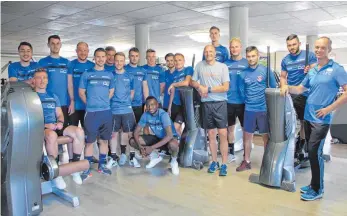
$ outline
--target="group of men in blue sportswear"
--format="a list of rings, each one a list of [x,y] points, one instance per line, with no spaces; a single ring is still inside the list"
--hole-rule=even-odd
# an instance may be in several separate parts
[[[92,145],[97,139],[99,144],[99,157],[98,172],[111,175],[113,166],[125,164],[128,159],[126,152],[127,142],[130,149],[129,164],[134,167],[142,167],[135,155],[135,149],[139,150],[142,156],[150,156],[150,161],[145,168],[152,168],[163,159],[155,150],[166,146],[171,154],[171,168],[174,175],[179,175],[177,159],[179,144],[178,140],[182,132],[183,112],[178,87],[185,86],[192,86],[197,89],[202,98],[204,114],[204,127],[208,130],[212,160],[208,172],[213,173],[220,168],[220,176],[227,176],[227,163],[235,161],[234,146],[234,131],[237,117],[244,131],[244,155],[241,163],[236,170],[242,171],[251,169],[250,153],[253,134],[257,128],[262,135],[265,149],[269,138],[268,134],[269,130],[265,93],[265,88],[273,88],[277,86],[273,72],[269,73],[269,87],[266,67],[259,64],[259,51],[255,46],[246,47],[246,59],[241,56],[242,47],[240,39],[234,37],[229,44],[230,56],[227,48],[219,44],[220,30],[214,26],[209,30],[212,44],[205,47],[203,61],[196,66],[195,70],[191,67],[185,67],[185,57],[179,53],[166,55],[167,71],[156,65],[156,51],[149,48],[146,52],[147,65],[139,66],[139,51],[136,47],[129,50],[129,64],[125,65],[125,53],[117,53],[113,47],[99,48],[94,51],[94,63],[87,59],[89,51],[88,44],[84,42],[77,43],[76,52],[78,58],[70,62],[59,55],[61,44],[60,36],[52,35],[47,39],[51,54],[37,63],[31,61],[33,49],[30,43],[22,42],[18,48],[20,61],[9,65],[9,81],[23,81],[35,88],[42,102],[45,124],[45,143],[48,153],[57,159],[57,136],[71,136],[74,140],[71,161],[78,161],[84,147],[84,156],[90,163],[94,162]],[[331,112],[347,102],[347,92],[336,100],[334,99],[340,87],[347,91],[347,75],[343,67],[328,58],[332,42],[328,37],[318,38],[315,43],[314,53],[309,52],[306,61],[306,50],[300,50],[300,41],[296,35],[290,35],[286,40],[289,53],[281,62],[281,94],[291,93],[298,119],[302,121],[302,128],[300,132],[301,141],[296,147],[298,152],[305,142],[308,146],[312,177],[310,185],[301,188],[302,200],[314,200],[322,197],[324,192],[323,178],[324,170],[322,151],[325,137],[329,129],[331,120]],[[213,145],[216,132],[217,128],[221,140],[222,166],[217,162],[216,149]],[[79,184],[91,176],[91,168],[80,174],[73,174],[74,181]],[[116,150],[119,135],[121,138],[121,156],[117,157]],[[57,178],[56,186],[63,189],[66,185],[62,178]],[[160,95],[164,95],[163,105],[160,101]],[[107,157],[109,147],[111,155]],[[77,127],[81,123],[82,128]]]

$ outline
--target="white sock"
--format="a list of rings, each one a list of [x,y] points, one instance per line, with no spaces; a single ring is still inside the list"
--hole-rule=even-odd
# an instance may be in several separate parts
[[[173,162],[177,161],[177,157],[171,157],[171,162]]]

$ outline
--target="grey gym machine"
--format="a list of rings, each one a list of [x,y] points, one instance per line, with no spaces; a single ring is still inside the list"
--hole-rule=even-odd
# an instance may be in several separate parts
[[[185,128],[182,135],[180,147],[180,158],[179,162],[182,167],[192,167],[199,170],[203,168],[204,164],[208,163],[209,157],[207,149],[206,132],[202,129],[201,116],[202,112],[200,99],[200,95],[194,88],[190,87],[178,87],[181,99],[183,110],[183,116],[185,120]]]
[[[28,84],[21,82],[7,82],[1,89],[1,166],[2,170],[1,183],[1,187],[2,193],[1,198],[1,215],[12,216],[38,215],[43,210],[42,199],[42,195],[51,192],[60,197],[70,202],[75,206],[79,205],[78,197],[72,195],[63,190],[59,190],[52,185],[51,181],[59,175],[64,176],[75,172],[84,170],[90,166],[86,160],[62,165],[57,165],[56,161],[50,156],[43,154],[44,132],[44,125],[42,105],[38,96]],[[71,142],[70,138],[63,137],[58,138],[59,143]],[[46,179],[45,183],[42,178]]]
[[[294,158],[295,141],[296,119],[296,115],[291,97],[288,95],[284,97],[280,95],[280,89],[276,88],[268,88],[265,90],[269,122],[270,134],[270,138],[264,153],[259,175],[257,174],[251,174],[249,178],[250,182],[264,185],[272,187],[277,187],[291,192],[295,192],[295,181]],[[268,47],[268,66],[267,74],[269,84],[270,68],[270,48]]]

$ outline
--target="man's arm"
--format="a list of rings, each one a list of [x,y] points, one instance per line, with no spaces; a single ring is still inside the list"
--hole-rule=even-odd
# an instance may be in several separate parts
[[[169,116],[171,116],[171,112],[172,104],[175,94],[175,88],[171,88],[171,91],[170,89],[171,92],[169,92],[170,97],[168,107],[168,112]]]
[[[172,83],[171,85],[176,88],[179,87],[185,86],[189,86],[190,83],[192,79],[192,76],[188,75],[184,78],[186,79],[180,82]]]
[[[161,96],[164,92],[165,88],[165,82],[161,82],[160,85],[160,94]]]
[[[143,94],[145,99],[149,96],[149,92],[148,83],[147,81],[143,81],[142,83],[143,89]]]
[[[134,98],[134,90],[131,90],[131,96],[130,94],[131,100],[131,102]]]
[[[166,134],[166,136],[157,143],[151,146],[152,149],[156,149],[161,147],[162,146],[166,144],[171,140],[172,140],[173,136],[172,132],[171,125],[170,125],[165,128]]]
[[[284,93],[290,92],[288,93],[295,94],[301,94],[305,91],[307,90],[304,86],[300,84],[299,86],[294,86],[284,85],[281,89],[280,91],[282,96],[286,94]]]
[[[116,89],[112,88],[110,89],[109,90],[109,99],[111,99],[112,98],[114,94],[114,90]]]
[[[227,92],[229,89],[229,82],[225,82],[220,86],[215,86],[211,88],[211,92],[214,93],[220,93]]]
[[[347,84],[345,84],[345,85],[341,87],[343,88],[344,92],[338,99],[329,106],[327,107],[329,112],[329,113],[335,110],[344,104],[346,104],[347,102]]]
[[[85,92],[86,94],[86,89],[79,88],[79,96],[82,101],[86,104],[86,95]]]
[[[280,79],[280,86],[282,87],[286,85],[287,85],[287,71],[282,70],[281,72]]]
[[[140,140],[139,141],[140,137],[140,134],[143,127],[140,125],[138,123],[134,132],[134,137],[135,141],[139,148],[140,149],[141,149]]]
[[[70,115],[74,113],[75,109],[74,91],[73,88],[74,88],[73,83],[73,78],[71,74],[68,74],[68,93],[70,98],[70,102],[69,109],[68,111]]]

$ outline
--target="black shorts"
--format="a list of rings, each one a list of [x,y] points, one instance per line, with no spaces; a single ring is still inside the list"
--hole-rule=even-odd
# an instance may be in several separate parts
[[[144,105],[140,106],[134,106],[132,107],[133,111],[133,112],[135,116],[136,123],[138,123],[140,121],[141,117],[144,112]]]
[[[228,102],[227,106],[228,114],[228,126],[232,126],[236,124],[236,118],[238,118],[240,123],[241,127],[243,127],[244,116],[245,108],[245,104],[229,104]]]
[[[61,130],[63,130],[68,126],[69,126],[70,119],[69,117],[68,110],[68,106],[61,106],[62,112],[63,112],[64,120],[63,129]]]
[[[152,146],[161,141],[161,139],[154,135],[141,135],[141,136],[143,139],[147,147],[148,146]],[[164,150],[168,150],[167,146],[167,142],[166,144],[160,147],[159,149]],[[174,137],[174,139],[177,139],[177,137]]]
[[[99,136],[101,140],[109,140],[111,139],[112,131],[112,114],[111,110],[104,110],[106,111],[86,112],[86,113],[84,121],[85,121],[85,129],[84,127],[86,138],[86,143],[91,143],[95,142],[97,137]]]
[[[126,133],[131,132],[133,132],[135,127],[135,118],[134,113],[129,113],[125,114],[113,114],[113,132],[119,132],[122,127],[122,131]]]
[[[82,128],[84,128],[84,122],[85,110],[75,110],[75,112],[71,115],[69,117],[70,121],[70,125],[79,126],[79,121],[81,124]]]
[[[184,120],[183,117],[183,107],[181,105],[177,105],[173,103],[172,102],[171,111],[171,118],[173,122],[180,124],[182,124]]]
[[[293,95],[293,94],[291,95],[293,102],[293,104],[299,120],[304,120],[304,114],[306,103],[307,97],[302,95]]]
[[[203,113],[202,111],[204,129],[212,129],[219,128],[217,129],[227,128],[228,126],[227,113],[228,115],[227,106],[227,102],[225,101],[218,101],[216,102],[203,102]]]

